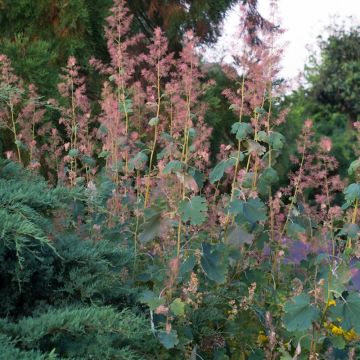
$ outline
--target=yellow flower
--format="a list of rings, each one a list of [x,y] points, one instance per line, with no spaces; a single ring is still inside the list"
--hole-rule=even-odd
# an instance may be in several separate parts
[[[340,335],[344,335],[344,330],[340,327],[333,325],[331,325],[330,328],[331,332],[335,335],[342,336]]]
[[[345,339],[346,340],[350,342],[356,340],[360,338],[358,334],[352,329],[348,331],[345,331],[341,326],[337,326],[332,323],[328,324],[324,323],[324,327],[330,330],[333,335],[339,336],[343,336]]]
[[[257,341],[260,344],[265,344],[267,343],[269,339],[268,340],[268,336],[265,335],[263,331],[260,331],[258,336]]]
[[[326,307],[327,305],[327,307],[336,306],[336,301],[334,300],[328,300]]]
[[[352,329],[351,330],[344,333],[344,338],[348,341],[352,341],[357,339],[358,338],[358,334]]]

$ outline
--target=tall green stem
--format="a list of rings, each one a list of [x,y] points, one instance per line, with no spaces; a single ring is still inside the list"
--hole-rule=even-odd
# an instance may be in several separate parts
[[[158,122],[154,127],[154,136],[151,150],[149,166],[148,174],[146,184],[145,198],[144,203],[144,207],[146,208],[148,204],[150,195],[151,175],[152,168],[155,151],[156,149],[158,133]],[[158,57],[157,68],[157,108],[156,115],[157,121],[159,121],[161,102],[160,76],[160,60]]]

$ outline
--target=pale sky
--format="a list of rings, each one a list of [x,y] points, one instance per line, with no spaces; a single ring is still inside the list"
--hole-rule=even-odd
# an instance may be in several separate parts
[[[353,17],[353,22],[360,24],[360,0],[278,0],[279,14],[283,27],[286,31],[283,37],[284,42],[288,42],[282,64],[283,68],[282,75],[291,79],[297,76],[299,72],[303,70],[303,67],[309,54],[307,49],[307,45],[315,47],[318,35],[325,34],[324,29],[331,23],[334,17],[339,16],[340,23],[344,20],[346,24],[351,24],[350,16]],[[223,35],[218,44],[216,50],[210,51],[209,56],[215,59],[219,60],[222,47],[226,53],[237,27],[238,15],[235,11],[230,11],[224,24]],[[266,17],[268,13],[269,5],[270,0],[259,0],[259,9],[261,14]],[[225,61],[230,59],[225,57]],[[238,10],[237,6],[234,10]]]

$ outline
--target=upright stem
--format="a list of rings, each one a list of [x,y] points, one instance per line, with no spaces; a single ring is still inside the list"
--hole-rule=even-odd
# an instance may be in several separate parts
[[[259,111],[257,114],[254,110],[255,115],[254,116],[254,124],[255,122],[254,131],[254,136],[253,140],[255,141],[259,140],[257,139],[258,135],[258,130],[259,132],[258,126],[260,114]],[[250,169],[252,154],[250,153],[248,157],[247,165],[246,167],[246,171],[244,172],[248,173]],[[260,109],[262,109],[264,108],[265,100],[265,91],[262,96],[262,103]],[[253,182],[252,187],[255,188],[256,186],[256,177]],[[258,163],[256,160],[255,165],[255,172],[257,171]],[[254,99],[256,95],[256,91],[254,94]]]
[[[190,75],[189,73],[190,84],[186,88],[187,113],[187,116],[185,121],[184,132],[184,138],[181,159],[186,167],[188,160],[189,134],[189,128],[188,124],[191,119],[191,103],[192,85],[191,80],[192,82],[193,66],[193,62],[191,59],[190,68]],[[181,256],[180,255],[181,243],[181,217],[179,216],[178,228],[177,241],[177,257]],[[180,195],[182,200],[186,199],[185,198],[185,188],[184,184],[180,184]]]
[[[19,148],[18,140],[15,117],[13,105],[10,98],[9,106],[10,104],[10,109],[12,126],[12,130],[14,137],[14,141],[17,149],[18,157],[19,162],[22,163],[20,147]]]
[[[147,178],[145,196],[144,207],[146,208],[149,200],[150,192],[151,178],[151,174],[154,156],[157,142],[158,132],[158,125],[157,123],[154,127],[154,137],[150,156],[149,169]],[[160,76],[160,60],[158,57],[157,68],[157,106],[156,117],[159,121],[161,102]]]
[[[236,161],[235,165],[234,176],[233,178],[231,191],[230,202],[232,202],[234,198],[237,179],[237,175],[239,170],[241,154],[241,142],[242,141],[238,140],[238,145]],[[242,77],[241,92],[241,104],[239,114],[239,123],[243,122],[242,121],[244,104],[244,95],[245,81],[245,77],[244,73]],[[229,223],[230,217],[230,215],[228,211],[225,222],[224,235],[224,242],[228,241],[227,240],[227,231]]]
[[[271,84],[270,87],[269,92],[270,90],[269,99],[269,109],[267,119],[267,134],[269,138],[271,134],[270,117],[271,119],[272,107],[272,95]],[[271,145],[269,140],[269,157],[268,166],[269,168],[272,167],[272,150]]]
[[[34,118],[36,109],[35,111],[34,109],[34,113],[32,117],[32,128],[31,126],[32,140],[34,144],[35,142],[35,125]],[[30,151],[30,163],[32,162],[33,158],[33,146],[31,146]]]
[[[185,124],[185,128],[184,132],[185,138],[184,137],[183,156],[183,161],[186,165],[187,164],[189,152],[189,123],[191,119],[191,100],[192,88],[191,79],[190,82],[187,93],[187,118]],[[193,65],[191,61],[190,68],[190,80],[192,77],[193,69]]]
[[[359,199],[356,199],[354,207],[354,210],[352,216],[352,224],[356,224],[357,215],[359,204]],[[347,241],[347,243],[346,247],[348,248],[352,248],[352,242],[350,236]]]
[[[268,153],[269,155],[268,164],[268,168],[272,168],[272,148],[270,139],[271,133],[271,126],[270,122],[272,113],[272,104],[273,100],[272,93],[272,79],[273,61],[273,57],[272,57],[274,49],[274,35],[275,34],[271,33],[271,47],[270,54],[269,75],[268,91],[269,95],[269,107],[267,115],[267,120],[266,124],[267,130],[267,134],[269,141]],[[272,192],[272,188],[269,184],[269,192],[268,196],[270,216],[270,242],[275,245],[275,252],[273,260],[273,266],[275,271],[276,264],[278,243],[275,244],[274,227],[274,214]],[[274,9],[272,6],[272,23],[275,24],[274,13]]]
[[[272,110],[272,85],[270,80],[269,89],[269,108],[267,116],[267,134],[269,141],[269,147],[268,151],[269,155],[268,164],[268,168],[272,168],[272,149],[270,139],[271,133],[271,129],[270,122]],[[274,244],[275,239],[274,232],[274,214],[272,194],[272,189],[270,184],[269,188],[268,199],[269,203],[270,219],[270,240],[271,244]],[[276,242],[275,247],[275,253],[273,257],[273,265],[275,271],[277,255],[276,254],[278,245]]]
[[[324,161],[325,170],[326,174],[325,179],[325,189],[327,202],[328,210],[329,211],[331,206],[330,202],[329,187],[327,175],[328,174],[328,170],[326,161]],[[333,217],[331,213],[330,214],[330,229],[332,245],[332,256],[334,260],[335,254],[335,243],[334,228]]]
[[[169,133],[170,131],[170,135],[172,138],[173,132],[173,104],[171,96],[170,99],[170,129]]]
[[[126,105],[126,99],[125,86],[123,74],[124,69],[122,59],[123,59],[121,45],[122,47],[121,35],[119,32],[118,37],[118,56],[119,60],[118,69],[118,76],[120,80],[120,84],[117,84],[117,93],[118,103],[122,105],[125,116],[125,137],[128,133],[129,123],[129,116],[128,111]],[[128,152],[129,151],[125,150],[125,176],[129,175],[128,174]],[[117,186],[119,183],[119,177],[117,173],[116,175],[116,180]],[[116,173],[118,172],[117,166],[118,158],[116,155]],[[119,110],[119,123],[121,120],[121,113]],[[127,193],[127,189],[125,186],[125,194]]]
[[[299,188],[302,175],[303,167],[305,159],[306,149],[306,140],[305,138],[302,154],[298,177],[297,177],[293,196],[290,204],[284,226],[280,234],[280,238],[282,238],[287,228],[288,223],[290,219],[291,213],[296,200],[297,195]]]
[[[134,237],[134,272],[136,268],[137,253],[138,239],[138,232],[140,223],[139,220],[139,207],[140,193],[139,189],[137,189],[136,204],[137,204],[136,215],[136,221]],[[139,178],[139,170],[137,170],[137,181]]]
[[[234,177],[232,183],[231,197],[230,201],[234,200],[235,186],[236,188],[237,174],[239,169],[241,153],[241,142],[239,139],[238,142],[237,156],[236,160]],[[241,88],[241,103],[239,115],[239,123],[243,122],[242,121],[244,104],[244,100],[245,76],[243,73]]]
[[[77,141],[77,127],[75,109],[74,88],[74,84],[72,79],[71,84],[71,109],[72,113],[71,124],[71,137],[70,141],[71,141],[70,149],[76,149]],[[74,157],[71,161],[71,171],[74,171],[76,174],[76,158]],[[73,179],[74,178],[70,177],[71,185],[73,185]]]
[[[357,214],[359,203],[359,199],[356,199],[355,206],[354,205],[354,210],[352,220],[352,224],[355,224],[356,222]]]

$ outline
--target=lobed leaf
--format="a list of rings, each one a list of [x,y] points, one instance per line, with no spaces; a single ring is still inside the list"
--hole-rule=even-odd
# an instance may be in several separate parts
[[[208,278],[214,281],[219,284],[225,283],[226,279],[227,271],[227,267],[224,261],[224,252],[220,250],[218,246],[213,246],[206,243],[202,245],[203,253],[201,259],[201,266],[204,272]]]
[[[184,222],[190,221],[191,225],[198,225],[202,224],[205,220],[207,216],[207,206],[206,199],[199,196],[195,196],[190,199],[186,199],[181,201],[178,209],[182,220]]]
[[[237,122],[232,125],[231,133],[235,134],[237,139],[240,140],[244,140],[249,135],[253,133],[253,129],[249,123],[243,123]]]
[[[303,293],[295,297],[289,301],[285,303],[284,308],[285,314],[283,320],[285,328],[289,331],[304,331],[309,329],[312,325],[313,321],[319,320],[320,316],[320,310],[310,303],[310,299],[309,295]]]
[[[236,159],[234,158],[228,158],[230,159],[223,160],[215,166],[215,168],[210,172],[210,176],[209,176],[211,184],[213,184],[218,181],[221,180],[224,175],[225,171],[229,170],[228,169],[236,164]]]

